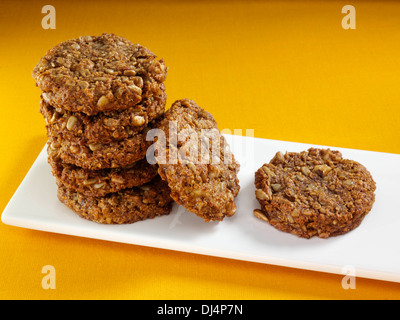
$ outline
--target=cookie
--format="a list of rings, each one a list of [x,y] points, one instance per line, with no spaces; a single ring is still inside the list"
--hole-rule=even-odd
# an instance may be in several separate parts
[[[310,238],[314,236],[325,238],[344,234],[359,226],[365,216],[372,208],[375,198],[376,185],[369,171],[362,165],[355,161],[344,159],[339,151],[333,151],[329,149],[322,149],[310,148],[309,150],[298,153],[291,152],[284,154],[278,152],[272,160],[256,171],[255,176],[256,197],[261,205],[261,210],[254,210],[255,216],[266,221],[279,230],[291,233],[303,238]]]
[[[46,120],[47,128],[52,136],[61,135],[66,139],[72,141],[76,141],[84,144],[95,143],[108,143],[129,138],[140,132],[146,127],[148,123],[161,116],[165,112],[166,95],[163,83],[158,84],[160,88],[156,95],[146,98],[138,104],[125,110],[119,111],[108,111],[100,113],[94,116],[89,116],[82,112],[78,112],[66,111],[60,108],[54,108],[42,98],[40,102],[40,111]]]
[[[153,181],[140,187],[125,189],[115,193],[111,193],[103,197],[93,197],[87,196],[67,188],[58,181],[58,196],[59,200],[83,218],[99,223],[106,224],[126,224],[153,218],[157,216],[168,215],[171,211],[173,202],[169,195],[170,191],[166,183],[157,176]]]
[[[167,182],[171,190],[171,196],[177,203],[182,205],[189,211],[194,213],[206,221],[220,221],[233,215],[237,209],[234,200],[240,190],[238,177],[239,165],[230,151],[227,142],[218,129],[217,124],[212,115],[207,112],[188,99],[183,99],[175,102],[166,112],[157,126],[165,135],[161,133],[154,145],[155,158],[159,166],[159,175]]]
[[[146,127],[143,131],[127,139],[106,144],[95,143],[89,144],[80,144],[80,141],[70,141],[64,138],[60,135],[53,135],[48,129],[48,153],[57,152],[64,163],[72,164],[85,169],[94,170],[129,166],[145,157],[147,148],[151,145],[151,141],[146,141],[146,137],[149,127]]]
[[[157,174],[158,166],[149,164],[146,159],[141,160],[128,167],[97,170],[89,170],[78,167],[74,165],[64,163],[55,151],[50,153],[48,160],[52,169],[52,173],[61,184],[68,188],[84,195],[95,197],[101,197],[113,192],[117,192],[124,189],[142,185],[151,181]]]
[[[54,107],[75,112],[83,112],[90,116],[98,113],[113,110],[124,110],[134,106],[142,100],[144,95],[149,95],[149,90],[157,86],[147,85],[151,83],[156,82],[160,83],[164,81],[167,73],[167,69],[163,60],[159,60],[150,50],[138,44],[134,44],[124,38],[111,34],[104,33],[100,36],[85,36],[63,42],[50,49],[34,68],[33,76],[46,102]]]

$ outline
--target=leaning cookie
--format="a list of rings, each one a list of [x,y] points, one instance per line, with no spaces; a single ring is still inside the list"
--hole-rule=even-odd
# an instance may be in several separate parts
[[[138,104],[125,110],[119,111],[109,111],[97,114],[96,116],[89,116],[82,112],[77,112],[67,111],[60,108],[54,108],[42,98],[40,102],[40,111],[46,120],[47,128],[51,135],[61,135],[66,139],[73,141],[81,141],[81,143],[109,143],[114,141],[118,141],[132,137],[144,129],[148,123],[160,117],[165,112],[166,96],[164,84],[160,83],[158,85],[158,92],[151,96],[146,98]]]
[[[124,189],[142,185],[151,181],[157,174],[158,166],[149,164],[146,159],[141,160],[127,167],[97,170],[90,170],[81,168],[74,165],[64,163],[56,152],[50,152],[48,160],[52,168],[52,173],[60,183],[67,188],[88,196],[95,197],[102,197],[110,193],[117,192]]]
[[[160,83],[164,81],[167,73],[167,69],[162,60],[158,60],[154,54],[146,48],[138,44],[134,44],[124,38],[111,34],[104,33],[100,36],[86,36],[63,42],[50,49],[34,68],[33,75],[37,85],[43,93],[43,98],[54,107],[76,112],[83,112],[89,115],[94,115],[100,112],[115,110],[123,110],[138,104],[146,93],[148,83],[155,81]]]
[[[142,186],[122,190],[118,192],[109,194],[103,197],[90,197],[67,188],[58,182],[58,196],[59,200],[83,218],[99,223],[106,224],[126,224],[153,218],[157,216],[168,215],[171,211],[173,202],[169,194],[170,191],[166,183],[158,177],[149,183]]]
[[[106,144],[95,143],[89,144],[80,144],[80,140],[72,141],[65,139],[60,135],[54,135],[48,129],[48,153],[54,152],[58,153],[63,162],[81,167],[85,169],[94,170],[122,167],[128,166],[144,158],[146,155],[147,148],[151,145],[151,141],[146,141],[146,134],[150,128],[146,127],[143,131],[127,139]]]
[[[233,215],[237,209],[234,200],[240,190],[238,177],[239,165],[230,151],[227,142],[218,129],[217,124],[211,114],[202,109],[191,100],[185,99],[174,102],[172,106],[164,115],[157,128],[163,132],[155,144],[155,157],[158,164],[160,177],[168,182],[171,192],[171,196],[177,203],[182,205],[189,211],[194,213],[206,221],[220,221]]]
[[[307,151],[296,153],[292,152],[284,154],[278,152],[269,164],[264,164],[255,174],[256,197],[261,205],[261,210],[254,210],[255,216],[266,221],[279,230],[291,233],[300,237],[309,238],[315,236],[326,238],[347,233],[359,226],[365,216],[372,208],[375,198],[374,192],[376,188],[375,182],[367,169],[359,163],[351,160],[343,159],[340,152],[327,149],[318,149],[312,148]]]

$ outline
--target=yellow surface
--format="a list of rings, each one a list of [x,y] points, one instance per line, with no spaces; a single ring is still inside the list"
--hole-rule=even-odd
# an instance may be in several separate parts
[[[169,67],[167,82],[168,105],[178,98],[191,98],[214,115],[221,129],[254,129],[257,137],[387,152],[400,153],[400,93],[399,86],[400,64],[400,2],[350,2],[357,10],[357,30],[344,30],[341,26],[343,1],[161,1],[49,1],[56,9],[56,30],[44,30],[41,26],[43,1],[3,1],[0,5],[0,86],[1,100],[0,151],[0,213],[6,205],[46,142],[44,122],[38,111],[39,91],[31,77],[31,70],[46,51],[59,42],[82,35],[97,35],[103,32],[112,32],[144,45],[164,59]],[[205,256],[35,231],[8,226],[0,223],[0,298],[9,299],[231,299],[400,299],[400,284],[357,278],[355,290],[344,290],[341,285],[343,276]],[[54,265],[56,272],[56,289],[44,290],[41,285],[44,265]]]

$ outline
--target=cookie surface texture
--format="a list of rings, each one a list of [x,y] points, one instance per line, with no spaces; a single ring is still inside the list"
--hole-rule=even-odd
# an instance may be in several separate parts
[[[109,194],[103,197],[92,197],[84,195],[66,187],[58,182],[58,199],[81,217],[94,222],[105,224],[126,224],[169,214],[172,208],[172,200],[169,195],[170,191],[166,183],[157,176],[153,181],[142,186],[121,190],[121,191]]]
[[[261,206],[261,210],[255,209],[254,216],[266,221],[279,230],[294,234],[303,238],[310,238],[314,236],[325,238],[344,234],[359,226],[365,216],[372,208],[375,198],[376,185],[369,171],[361,164],[355,161],[344,159],[339,151],[334,151],[327,149],[310,148],[309,150],[298,153],[291,152],[285,154],[278,152],[272,160],[256,171],[255,176],[256,197]]]
[[[81,144],[96,143],[108,143],[123,140],[131,137],[140,132],[152,121],[160,117],[165,112],[166,95],[164,85],[161,83],[157,94],[149,98],[146,98],[137,105],[121,111],[108,111],[100,113],[94,116],[89,116],[82,112],[74,112],[53,107],[42,98],[40,102],[40,111],[45,119],[48,130],[52,136],[59,135],[70,141],[74,141]]]
[[[155,153],[161,178],[168,182],[171,192],[171,196],[177,203],[182,205],[189,211],[194,213],[206,221],[220,221],[233,215],[237,209],[234,200],[240,190],[238,177],[239,165],[232,154],[226,141],[218,129],[217,124],[212,115],[207,112],[188,99],[183,99],[175,102],[167,111],[157,127],[165,134],[165,139],[159,137],[155,144]]]
[[[164,64],[163,60],[158,60],[156,56],[146,48],[138,44],[134,44],[122,37],[105,33],[100,36],[86,36],[63,42],[50,49],[34,68],[33,75],[37,85],[42,92],[43,99],[52,106],[66,110],[85,113],[89,115],[94,115],[100,112],[115,110],[123,110],[136,105],[141,101],[149,88],[152,88],[154,83],[161,83],[165,80],[167,69]]]
[[[157,175],[158,165],[150,165],[145,158],[127,167],[123,167],[98,170],[91,170],[85,169],[69,164],[63,162],[56,152],[53,152],[47,157],[52,169],[52,173],[61,184],[70,189],[88,196],[97,197],[102,197],[110,193],[117,192],[124,189],[142,185],[151,181]]]
[[[147,126],[142,132],[138,133],[131,137],[120,141],[111,142],[106,144],[96,143],[80,144],[79,141],[71,141],[64,138],[60,135],[54,135],[48,130],[48,154],[54,152],[58,152],[63,162],[91,170],[97,170],[109,168],[114,168],[128,166],[144,158],[146,155],[147,148],[151,145],[151,142],[146,140],[146,134],[149,129]]]

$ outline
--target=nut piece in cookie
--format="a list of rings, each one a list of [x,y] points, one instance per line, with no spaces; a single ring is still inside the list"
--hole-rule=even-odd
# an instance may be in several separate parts
[[[255,195],[261,206],[261,210],[256,209],[253,214],[260,219],[266,221],[279,230],[291,233],[303,238],[309,238],[316,236],[323,238],[344,234],[359,226],[365,216],[372,208],[375,198],[374,192],[376,185],[369,171],[361,164],[351,160],[343,159],[340,152],[327,149],[311,149],[298,153],[293,152],[284,154],[278,152],[272,160],[257,170],[255,174]]]
[[[93,197],[84,195],[66,187],[58,181],[58,199],[83,218],[96,222],[104,224],[126,224],[153,218],[157,216],[168,215],[171,211],[173,202],[169,195],[170,191],[166,183],[156,176],[151,182],[139,187],[135,187],[108,194],[103,197]]]
[[[171,192],[171,196],[177,203],[182,205],[189,211],[194,213],[206,221],[221,221],[225,216],[230,217],[236,212],[236,206],[234,200],[239,191],[239,182],[237,176],[239,165],[232,154],[226,141],[218,129],[217,124],[212,115],[207,112],[188,99],[183,99],[175,102],[167,111],[156,127],[161,131],[154,144],[156,160],[159,166],[159,173],[162,179],[168,182]]]

